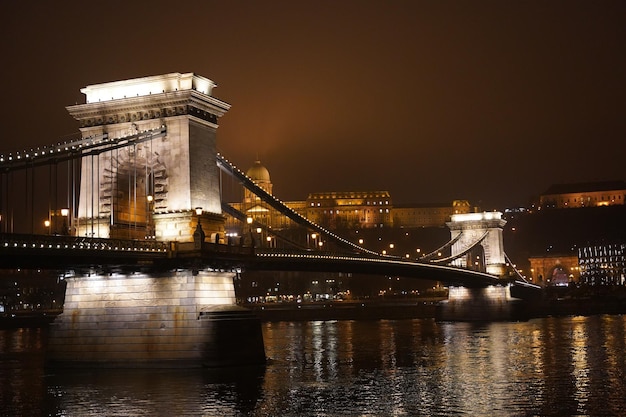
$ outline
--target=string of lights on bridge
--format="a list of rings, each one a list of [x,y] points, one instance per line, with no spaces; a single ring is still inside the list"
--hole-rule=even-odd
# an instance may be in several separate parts
[[[55,237],[50,237],[50,241],[44,238],[44,241],[34,242],[27,237],[22,238],[11,236],[9,240],[5,240],[2,244],[6,249],[10,247],[17,248],[44,249],[67,249],[90,250],[102,250],[132,252],[142,252],[165,253],[168,251],[166,242],[142,241],[132,240],[134,241],[110,240],[101,239],[95,240],[87,238],[73,238],[74,242],[54,242]],[[63,237],[65,241],[69,237]],[[10,237],[6,234],[5,237]]]
[[[255,187],[258,191],[263,193],[266,198],[271,198],[273,201],[281,206],[282,210],[287,211],[293,216],[297,218],[302,222],[322,233],[334,239],[350,246],[360,251],[368,253],[372,255],[381,256],[382,255],[374,251],[364,248],[333,233],[322,226],[307,219],[286,205],[280,200],[260,187],[256,182],[227,159],[219,153],[217,153],[217,159],[218,163],[227,164],[231,171],[247,181]]]
[[[104,145],[111,144],[120,146],[132,143],[139,143],[149,139],[155,138],[156,135],[161,135],[165,134],[166,129],[165,125],[155,129],[147,130],[131,135],[115,138],[109,137],[108,133],[104,133],[73,141],[59,142],[49,148],[45,146],[41,148],[19,151],[7,154],[0,154],[0,164],[12,163],[17,161],[24,162],[34,162],[39,159],[48,159],[57,156],[62,156],[66,154],[87,150]]]

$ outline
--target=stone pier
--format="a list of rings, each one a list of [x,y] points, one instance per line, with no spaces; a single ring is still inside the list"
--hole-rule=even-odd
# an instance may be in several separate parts
[[[437,306],[436,319],[443,321],[499,321],[516,320],[520,319],[520,311],[522,300],[511,297],[510,288],[508,285],[498,286],[482,288],[450,287],[448,300],[443,301]]]
[[[232,273],[185,270],[160,274],[91,274],[68,277],[64,311],[52,325],[47,362],[53,366],[76,367],[187,367],[248,365],[265,363],[265,356],[260,324],[257,318],[249,311],[236,306]]]

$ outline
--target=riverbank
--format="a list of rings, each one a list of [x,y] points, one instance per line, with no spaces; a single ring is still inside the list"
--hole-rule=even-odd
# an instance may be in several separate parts
[[[273,322],[280,321],[344,320],[411,319],[432,318],[436,317],[437,304],[446,298],[429,298],[427,299],[395,300],[384,301],[380,300],[319,302],[305,303],[273,303],[245,304],[244,307],[251,309],[261,321]],[[603,314],[626,314],[626,298],[605,297],[564,298],[546,298],[535,303],[530,303],[523,307],[519,316],[521,320],[533,318],[555,316],[589,316]]]
[[[437,303],[446,299],[445,297],[424,297],[411,299],[336,301],[297,303],[257,303],[243,304],[242,306],[253,311],[262,322],[292,321],[357,320],[384,320],[436,318]],[[530,304],[524,315],[525,318],[557,316],[589,316],[601,314],[626,314],[626,298],[603,295],[578,297],[567,296],[561,297],[547,297],[535,304]],[[0,329],[45,327],[53,321],[60,311],[51,312],[31,312],[0,315]]]
[[[390,301],[384,300],[332,301],[322,302],[296,303],[276,303],[246,304],[243,306],[254,311],[261,321],[300,321],[323,320],[361,320],[431,318],[435,317],[436,304],[445,298],[421,298],[423,299],[395,300]]]

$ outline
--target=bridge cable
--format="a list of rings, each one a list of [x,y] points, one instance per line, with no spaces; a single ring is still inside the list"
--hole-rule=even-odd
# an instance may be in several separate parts
[[[443,250],[444,250],[451,246],[459,240],[463,234],[463,232],[462,232],[453,239],[452,239],[437,249],[419,258],[420,261],[428,260],[436,255]]]
[[[254,220],[251,226],[259,227],[283,241],[302,250],[308,250],[308,248],[290,239],[276,231],[270,226],[268,226],[258,221]],[[233,217],[245,224],[247,222],[247,218],[246,214],[238,210],[228,203],[222,202],[222,210]]]
[[[486,231],[480,238],[461,252],[453,256],[448,257],[431,261],[433,263],[437,263],[451,262],[465,255],[469,252],[486,238],[490,231]]]
[[[259,186],[250,178],[228,161],[220,154],[217,153],[216,158],[217,164],[220,169],[241,181],[242,185],[256,195],[262,200],[281,213],[298,224],[308,227],[330,238],[341,245],[349,247],[358,251],[368,253],[372,255],[381,256],[379,253],[362,247],[339,236],[331,232],[325,228],[307,219],[284,204],[282,202]]]
[[[527,283],[529,283],[526,279],[517,269],[511,261],[505,251],[504,255],[506,260],[515,272],[518,277],[523,281]]]

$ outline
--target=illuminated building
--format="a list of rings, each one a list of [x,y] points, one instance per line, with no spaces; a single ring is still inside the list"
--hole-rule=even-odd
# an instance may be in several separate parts
[[[565,184],[557,184],[550,187],[541,195],[539,204],[541,208],[569,208],[590,207],[614,205],[624,205],[626,197],[626,182],[622,181],[604,181],[600,182]]]
[[[390,194],[386,191],[364,191],[362,192],[322,192],[309,194],[306,203],[306,217],[310,220],[329,228],[334,229],[389,227],[393,226],[393,220],[391,212],[393,207]]]
[[[394,206],[392,198],[388,191],[347,191],[343,192],[319,192],[309,193],[305,201],[283,202],[290,208],[313,222],[333,230],[340,229],[398,228],[443,227],[453,214],[461,214],[470,213],[473,209],[467,200],[454,200],[451,205],[442,204]],[[248,217],[275,229],[283,229],[295,226],[288,218],[273,210],[257,196],[245,188],[243,202],[230,204],[235,208],[242,212]],[[273,189],[269,171],[257,159],[245,174],[252,179],[263,189],[271,194]],[[234,230],[238,229],[237,222],[231,218],[227,222],[227,229]]]
[[[626,243],[620,244],[589,245],[579,248],[579,258],[581,282],[590,285],[626,285]]]
[[[561,255],[535,256],[529,258],[530,264],[530,273],[528,276],[529,281],[535,284],[543,286],[563,286],[567,285],[571,282],[578,283],[580,280],[580,271],[578,256],[567,254]]]

